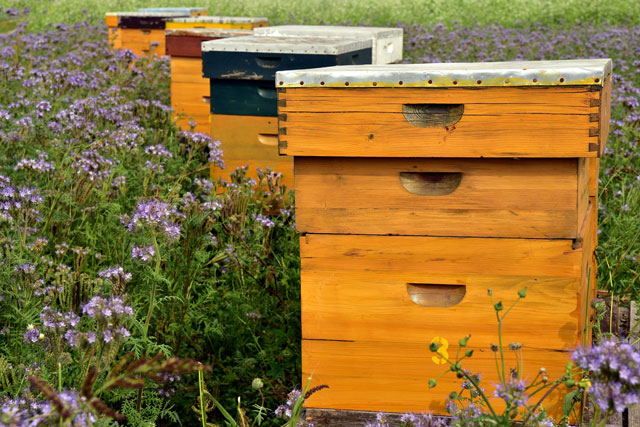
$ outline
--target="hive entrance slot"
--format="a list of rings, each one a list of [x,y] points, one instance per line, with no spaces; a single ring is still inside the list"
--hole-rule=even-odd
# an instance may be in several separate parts
[[[401,184],[406,190],[412,194],[423,196],[437,196],[448,195],[457,189],[462,179],[462,173],[458,172],[400,172],[399,177]]]
[[[264,134],[260,133],[262,134],[258,134],[258,142],[264,145],[271,146],[277,146],[278,144],[278,135],[276,134]]]
[[[414,126],[419,127],[446,127],[456,124],[461,118],[464,111],[464,104],[403,104],[401,109],[406,120]]]
[[[458,304],[464,297],[466,293],[466,285],[426,284],[428,283],[407,283],[407,293],[412,301],[416,304],[427,307],[449,307]]]

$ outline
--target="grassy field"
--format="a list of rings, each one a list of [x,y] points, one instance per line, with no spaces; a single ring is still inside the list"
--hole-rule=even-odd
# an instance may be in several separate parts
[[[140,7],[152,7],[207,6],[210,15],[265,16],[273,23],[293,22],[310,24],[323,23],[355,23],[381,26],[392,25],[396,23],[427,25],[435,23],[488,24],[496,23],[505,26],[517,26],[521,22],[537,22],[552,24],[572,23],[577,20],[598,23],[640,23],[640,0],[596,0],[588,2],[581,0],[368,0],[155,0],[117,0],[111,1],[89,0],[50,0],[35,2],[31,0],[9,0],[9,5],[20,8],[29,7],[34,11],[29,18],[35,29],[49,22],[73,22],[84,18],[82,10],[87,9],[95,19],[100,19],[105,12],[134,10]]]

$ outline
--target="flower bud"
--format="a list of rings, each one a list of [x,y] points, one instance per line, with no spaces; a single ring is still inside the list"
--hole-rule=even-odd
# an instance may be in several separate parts
[[[466,347],[468,340],[470,337],[470,335],[469,334],[464,337],[464,338],[459,341],[459,345],[462,347]]]
[[[488,296],[492,296],[492,290],[490,287],[487,291]]]
[[[435,342],[431,342],[433,343],[430,343],[429,348],[431,352],[437,352],[439,348],[439,343]]]
[[[522,348],[522,344],[521,344],[517,342],[513,342],[509,344],[510,351],[511,350],[516,351]]]
[[[465,356],[467,357],[471,357],[473,354],[473,350],[466,350],[465,352]]]
[[[263,381],[259,378],[254,378],[252,382],[251,387],[255,390],[259,390],[264,387]]]
[[[449,398],[450,399],[452,400],[457,398],[458,396],[456,392],[454,391],[450,393]]]
[[[499,302],[494,305],[495,312],[496,311],[498,312],[503,310],[503,306],[502,302]]]
[[[491,351],[496,352],[498,352],[499,349],[497,345],[493,344],[491,344],[490,347]]]
[[[518,295],[520,298],[524,298],[526,297],[526,293],[527,289],[526,287],[518,291]]]
[[[431,380],[430,378],[428,384],[429,388],[433,388],[437,385],[437,381],[436,380],[432,378]]]

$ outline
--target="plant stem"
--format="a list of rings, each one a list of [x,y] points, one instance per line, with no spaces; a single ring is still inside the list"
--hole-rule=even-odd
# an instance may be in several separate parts
[[[159,273],[161,261],[159,249],[155,232],[152,232],[152,236],[155,250],[156,254],[156,265],[155,270],[154,279],[150,296],[149,307],[147,315],[145,321],[144,329],[143,338],[146,338],[148,334],[148,330],[151,318],[152,313],[154,308],[155,297],[157,286],[157,280],[156,278]]]
[[[206,427],[206,416],[204,399],[203,394],[203,371],[199,369],[198,373],[200,401],[200,408],[202,424],[202,427]]]

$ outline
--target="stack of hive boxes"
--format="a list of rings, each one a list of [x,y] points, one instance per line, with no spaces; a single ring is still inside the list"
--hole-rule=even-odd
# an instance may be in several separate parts
[[[109,28],[109,41],[114,49],[130,49],[137,55],[142,56],[163,55],[165,52],[165,24],[168,19],[175,18],[186,17],[190,16],[190,12],[186,10],[182,12],[113,12],[107,13],[105,18],[106,24]]]
[[[166,31],[166,52],[171,58],[171,104],[174,110],[174,116],[178,117],[177,125],[185,129],[190,129],[190,122],[196,122],[194,130],[208,134],[210,130],[209,116],[210,112],[210,81],[202,76],[202,61],[201,42],[229,37],[245,36],[253,33],[249,30],[208,28],[202,29],[187,29],[170,29]]]
[[[401,59],[402,51],[402,29],[338,27],[311,27],[281,27],[255,28],[254,33],[263,33],[252,37],[212,41],[203,44],[203,57],[204,75],[211,80],[211,135],[222,142],[222,147],[227,168],[224,173],[211,170],[212,176],[227,178],[239,166],[249,166],[249,176],[255,177],[256,168],[270,168],[283,174],[282,183],[288,186],[293,184],[292,164],[291,159],[279,157],[277,151],[277,114],[275,73],[281,70],[297,69],[336,65],[359,64],[371,64],[379,46],[393,45],[395,50],[379,57],[378,61],[389,62]],[[286,34],[276,33],[282,29]]]
[[[189,122],[196,122],[195,131],[210,133],[209,113],[210,91],[209,80],[202,77],[202,54],[200,44],[205,41],[253,34],[251,29],[268,25],[266,18],[249,17],[207,16],[174,19],[166,23],[166,33],[167,55],[171,56],[171,101],[175,116],[179,117],[178,125],[185,129],[190,129]]]
[[[551,379],[561,376],[575,346],[589,341],[589,304],[595,293],[594,239],[596,218],[593,165],[602,152],[608,132],[611,79],[611,60],[577,60],[470,64],[427,64],[339,67],[278,72],[280,153],[294,157],[297,230],[301,232],[302,330],[303,376],[312,376],[312,386],[323,384],[330,386],[305,402],[313,418],[313,408],[402,412],[430,410],[445,414],[445,395],[460,388],[455,375],[445,375],[432,390],[427,382],[449,366],[428,350],[431,341],[440,341],[442,354],[455,359],[459,339],[470,333],[469,347],[476,351],[462,366],[481,375],[485,389],[498,381],[491,344],[497,343],[497,325],[487,289],[508,308],[517,297],[517,290],[527,287],[527,296],[510,314],[503,326],[503,343],[518,342],[524,345],[524,378],[532,380],[543,366]],[[562,413],[562,392],[558,388],[543,405],[555,417]],[[507,350],[509,366],[516,366],[511,353]]]

